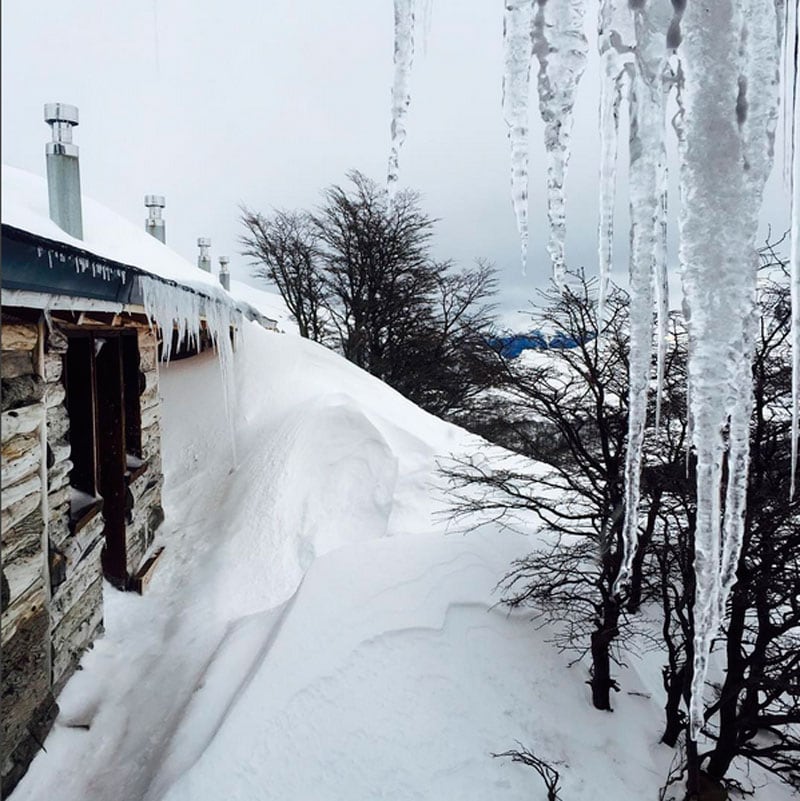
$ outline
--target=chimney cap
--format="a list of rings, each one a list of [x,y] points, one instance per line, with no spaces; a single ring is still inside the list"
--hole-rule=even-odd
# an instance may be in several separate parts
[[[63,122],[75,125],[79,125],[79,114],[78,107],[70,104],[58,102],[54,103],[46,103],[44,106],[44,121],[50,124],[58,122]]]
[[[159,208],[164,208],[166,204],[165,201],[165,196],[161,195],[147,194],[144,198],[144,203],[145,207],[152,208],[152,207]]]
[[[225,256],[221,256],[219,257],[219,261],[221,268],[222,269],[226,269],[229,262],[229,257]]]
[[[197,240],[198,247],[211,247],[211,239],[207,237],[199,237]]]

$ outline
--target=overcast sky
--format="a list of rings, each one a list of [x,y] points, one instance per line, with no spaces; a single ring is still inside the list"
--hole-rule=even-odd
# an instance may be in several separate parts
[[[312,207],[324,186],[343,181],[346,170],[356,168],[383,181],[388,157],[393,43],[393,0],[229,0],[225,3],[182,0],[80,0],[2,0],[2,162],[44,175],[44,144],[50,136],[41,114],[44,102],[60,101],[78,105],[82,119],[74,139],[80,147],[83,191],[133,221],[144,221],[143,194],[165,193],[168,244],[194,261],[197,236],[211,236],[215,269],[219,254],[230,255],[233,275],[244,278],[248,270],[237,245],[239,203],[256,209]],[[501,107],[503,0],[417,0],[421,9],[406,143],[401,153],[401,183],[421,191],[426,211],[439,218],[435,254],[465,264],[484,256],[500,267],[503,307],[524,309],[536,286],[546,283],[550,269],[545,248],[544,152],[537,107],[532,104],[529,276],[520,276],[518,239],[509,196],[509,153]],[[568,264],[596,271],[597,158],[597,57],[590,37],[590,63],[580,91],[568,183]],[[788,226],[788,199],[777,177],[770,184],[763,218],[782,230]],[[617,274],[624,277],[627,255],[627,215],[623,196],[618,204]],[[587,33],[591,38],[596,15],[587,17]],[[670,261],[677,259],[673,232]]]

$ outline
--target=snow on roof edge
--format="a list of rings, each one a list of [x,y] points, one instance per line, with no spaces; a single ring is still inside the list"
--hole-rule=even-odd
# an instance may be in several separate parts
[[[58,247],[66,247],[92,257],[112,262],[137,274],[144,275],[233,306],[252,318],[248,311],[250,305],[236,299],[222,287],[215,277],[199,268],[137,226],[86,195],[82,195],[84,239],[77,239],[61,229],[49,218],[47,184],[44,178],[14,167],[2,164],[2,179],[0,183],[0,206],[3,226],[21,231]]]

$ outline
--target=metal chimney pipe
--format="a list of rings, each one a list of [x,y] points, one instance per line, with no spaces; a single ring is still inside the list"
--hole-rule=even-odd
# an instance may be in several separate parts
[[[148,217],[145,221],[145,230],[150,234],[164,244],[166,240],[165,233],[165,222],[162,216],[162,211],[165,206],[165,197],[161,195],[153,195],[149,194],[144,196],[144,204],[148,211]]]
[[[200,237],[196,240],[200,251],[198,257],[197,266],[201,269],[209,273],[212,271],[211,265],[211,261],[209,253],[209,249],[211,245],[211,239],[206,237]]]
[[[224,289],[230,292],[230,275],[228,269],[229,258],[226,256],[220,256],[219,259],[220,267],[219,278],[220,282]]]
[[[49,103],[44,105],[44,119],[51,127],[52,141],[46,143],[46,162],[50,218],[67,233],[79,239],[83,239],[79,155],[78,147],[72,141],[72,128],[79,123],[78,107],[63,103]]]

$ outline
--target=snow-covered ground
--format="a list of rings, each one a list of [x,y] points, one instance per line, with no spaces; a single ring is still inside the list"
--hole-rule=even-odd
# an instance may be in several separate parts
[[[584,666],[567,667],[568,658],[548,645],[548,632],[496,606],[493,588],[513,558],[532,548],[534,538],[487,528],[472,534],[449,533],[440,512],[447,500],[435,472],[436,458],[488,446],[428,415],[376,380],[316,344],[247,324],[237,357],[238,463],[234,469],[218,364],[210,353],[162,369],[166,522],[158,539],[167,548],[144,598],[106,588],[106,630],[60,697],[61,715],[30,771],[14,792],[14,801],[252,800],[305,801],[388,799],[544,799],[540,780],[530,769],[489,756],[522,743],[560,766],[564,801],[656,799],[673,753],[657,743],[661,717],[659,659],[638,662],[625,672],[613,715],[591,709]],[[772,787],[761,801],[783,797]]]

